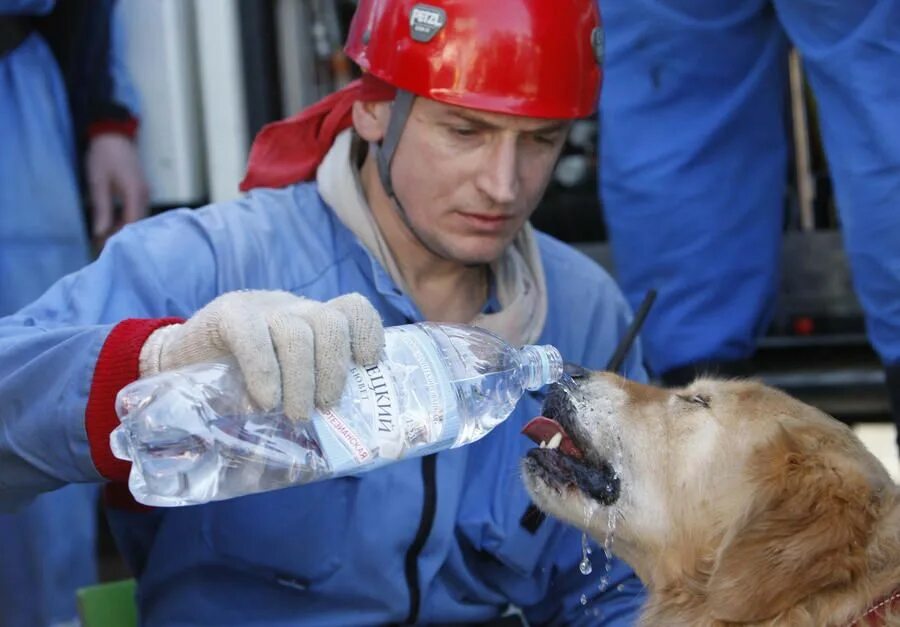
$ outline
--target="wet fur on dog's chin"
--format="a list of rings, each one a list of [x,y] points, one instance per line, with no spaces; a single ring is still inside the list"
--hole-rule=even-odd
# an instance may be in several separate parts
[[[586,499],[575,486],[553,486],[543,478],[545,472],[534,459],[527,457],[522,461],[522,476],[526,489],[535,505],[543,511],[559,519],[579,527],[584,527],[584,515],[578,521],[572,515],[573,507],[569,499],[576,499],[581,503],[586,503]]]
[[[722,627],[736,625],[780,627],[847,626],[900,585],[900,492],[879,463],[845,425],[777,391],[753,382],[701,381],[683,390],[665,391],[597,374],[579,390],[586,397],[625,390],[618,412],[627,459],[633,460],[618,508],[622,511],[612,551],[631,565],[650,591],[639,624],[649,626]],[[527,458],[523,462],[523,481],[535,504],[544,511],[583,530],[585,506],[600,508],[579,490],[542,480],[542,470]],[[587,531],[598,540],[604,540],[606,516],[598,515]],[[888,614],[885,625],[900,627],[900,615]],[[588,416],[578,419],[581,425],[597,423]],[[643,454],[629,456],[628,447]]]

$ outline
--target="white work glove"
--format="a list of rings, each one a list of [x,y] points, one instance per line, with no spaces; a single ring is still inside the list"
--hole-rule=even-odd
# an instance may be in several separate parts
[[[201,309],[185,322],[160,328],[149,336],[140,353],[140,373],[142,377],[190,364],[213,361],[229,355],[235,358],[244,377],[249,395],[264,410],[272,410],[281,405],[286,415],[294,420],[309,418],[315,405],[326,407],[339,400],[352,361],[364,366],[378,362],[384,343],[384,330],[379,314],[367,299],[356,293],[339,297],[324,303],[307,299],[282,291],[237,291],[221,295]]]

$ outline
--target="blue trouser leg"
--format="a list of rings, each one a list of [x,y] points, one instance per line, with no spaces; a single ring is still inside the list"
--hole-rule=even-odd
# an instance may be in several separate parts
[[[23,510],[12,515],[0,515],[0,554],[2,561],[0,572],[0,627],[42,627],[73,620],[77,615],[75,592],[78,588],[96,583],[96,538],[98,486],[91,484],[75,484],[41,496]]]
[[[32,35],[26,42],[0,59],[0,316],[13,313],[37,298],[59,278],[82,267],[89,261],[89,247],[83,219],[76,172],[73,132],[64,85],[51,52],[40,36]]]
[[[77,185],[71,123],[63,83],[49,48],[34,34],[18,48],[0,58],[0,316],[13,312],[40,296],[53,282],[86,263],[89,257]],[[20,513],[0,516],[0,627],[39,627],[75,618],[75,589],[96,581],[95,534],[96,486],[71,486],[43,496]]]
[[[801,53],[820,110],[820,124],[833,182],[855,288],[864,309],[869,337],[886,366],[888,388],[900,446],[900,277],[900,0],[859,0],[849,3],[838,0],[777,0],[776,5],[785,28]]]
[[[777,279],[786,171],[786,134],[784,112],[787,42],[771,6],[763,0],[724,3],[716,0],[606,0],[603,5],[607,42],[606,77],[600,105],[601,191],[619,279],[632,305],[637,303],[648,288],[657,287],[660,295],[642,333],[650,365],[657,373],[700,361],[743,359],[753,352],[756,339],[770,319]]]
[[[817,101],[824,145],[827,155],[855,287],[864,309],[871,342],[886,364],[900,364],[900,0],[776,0],[777,9],[785,29],[800,52]]]

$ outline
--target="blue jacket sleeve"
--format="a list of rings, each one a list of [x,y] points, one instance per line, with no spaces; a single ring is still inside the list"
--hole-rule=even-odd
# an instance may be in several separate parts
[[[101,476],[92,460],[85,422],[97,358],[115,324],[127,318],[185,317],[212,298],[216,283],[215,257],[202,229],[190,220],[172,219],[163,216],[128,227],[109,241],[98,261],[60,280],[39,299],[14,315],[0,319],[0,432],[0,509],[10,510],[26,502],[38,494],[72,482],[100,481]],[[183,271],[189,254],[191,273]]]
[[[137,125],[137,97],[126,71],[123,58],[125,46],[122,21],[117,0],[68,0],[57,4],[51,13],[39,21],[39,28],[54,54],[66,84],[76,136],[81,154],[90,136],[107,130],[133,136]]]
[[[140,117],[140,102],[137,90],[128,69],[126,60],[127,48],[127,32],[121,2],[115,2],[110,19],[110,39],[108,51],[109,64],[108,65],[111,84],[110,99],[126,109],[134,119]]]

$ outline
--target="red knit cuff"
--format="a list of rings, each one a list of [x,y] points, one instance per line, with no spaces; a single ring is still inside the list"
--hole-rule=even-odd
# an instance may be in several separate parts
[[[123,387],[139,378],[139,360],[141,348],[152,332],[164,326],[184,322],[179,317],[158,319],[131,319],[123,321],[113,328],[101,349],[94,372],[85,415],[85,426],[93,463],[101,476],[114,481],[127,481],[131,464],[114,457],[110,448],[109,439],[111,432],[120,422],[115,411],[115,397]]]
[[[100,135],[109,133],[123,135],[133,140],[136,137],[139,124],[138,120],[134,117],[122,120],[115,120],[111,119],[105,120],[99,120],[89,124],[87,130],[87,135],[90,140]]]

